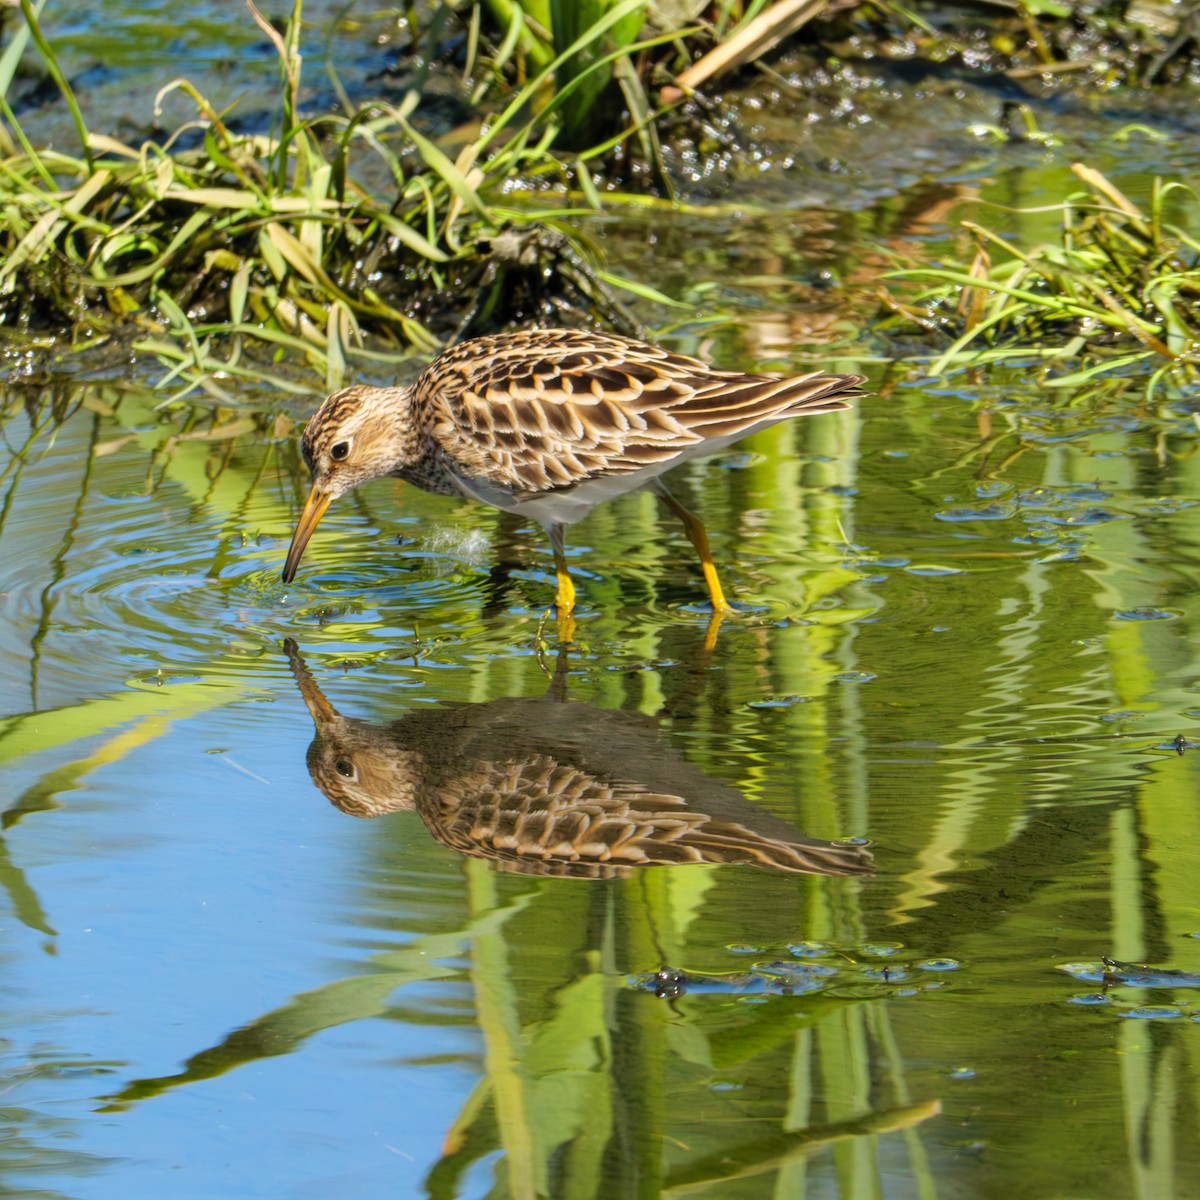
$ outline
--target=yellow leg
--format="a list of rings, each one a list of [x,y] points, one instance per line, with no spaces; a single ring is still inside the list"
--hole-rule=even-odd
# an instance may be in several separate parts
[[[715,648],[723,614],[715,610],[710,617],[706,629],[703,648],[706,652],[711,651]]]
[[[548,528],[548,532],[554,556],[557,580],[556,603],[560,616],[570,615],[574,607],[576,594],[574,586],[570,578],[565,554],[564,539],[564,526],[559,523]]]
[[[561,641],[570,642],[574,637],[574,625],[573,612],[576,594],[567,566],[563,536],[564,528],[561,524],[549,527],[548,532],[554,556],[557,581],[557,587],[555,599],[558,619],[558,632]]]
[[[659,480],[654,480],[653,490],[682,522],[689,538],[698,554],[715,616],[719,617],[735,610],[725,597],[716,571],[704,526],[698,518],[677,501]]]

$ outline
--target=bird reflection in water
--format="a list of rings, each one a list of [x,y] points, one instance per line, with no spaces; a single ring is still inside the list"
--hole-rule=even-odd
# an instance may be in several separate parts
[[[749,801],[728,783],[706,776],[665,742],[651,719],[565,700],[566,662],[560,657],[549,696],[421,707],[390,723],[375,724],[341,715],[324,696],[292,640],[285,643],[292,671],[317,730],[306,757],[313,783],[343,812],[363,819],[398,810],[415,810],[436,840],[462,854],[492,861],[502,870],[531,875],[599,879],[619,878],[639,867],[655,865],[748,863],[779,873],[862,875],[871,872],[872,856],[865,846],[810,838]]]

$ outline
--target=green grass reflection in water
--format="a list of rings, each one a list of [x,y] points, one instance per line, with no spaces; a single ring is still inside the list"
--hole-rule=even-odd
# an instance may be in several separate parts
[[[37,1077],[23,1136],[48,1145],[35,1101],[121,1096],[128,1129],[170,1126],[171,1095],[233,1095],[247,1078],[312,1081],[340,1069],[372,1096],[384,1074],[416,1093],[447,1054],[475,1080],[442,1153],[428,1141],[402,1143],[431,1189],[470,1191],[498,1149],[503,1191],[679,1186],[725,1196],[772,1187],[902,1195],[916,1186],[1014,1188],[1032,1171],[1058,1191],[1171,1195],[1197,1164],[1186,1065],[1194,1002],[1182,993],[1154,996],[1182,1014],[1170,1026],[1121,1020],[1130,992],[1088,1009],[1055,965],[1111,957],[1194,970],[1195,757],[1158,748],[1195,731],[1196,428],[1182,402],[1147,413],[1051,403],[1011,382],[977,403],[912,387],[796,438],[785,432],[684,474],[732,571],[732,590],[763,608],[726,628],[710,660],[698,655],[703,629],[686,545],[636,496],[597,512],[576,549],[588,602],[568,681],[574,700],[617,714],[662,715],[663,737],[693,768],[818,838],[865,832],[876,841],[877,874],[864,879],[790,878],[737,868],[688,867],[605,882],[518,877],[449,855],[401,813],[368,824],[340,819],[304,783],[305,715],[278,641],[297,634],[317,670],[342,669],[355,712],[379,725],[429,701],[484,704],[546,692],[532,639],[549,576],[531,532],[501,528],[490,515],[382,487],[328,532],[330,563],[300,594],[273,585],[296,494],[291,474],[269,455],[270,421],[221,437],[229,413],[179,424],[133,395],[97,393],[58,424],[12,409],[6,470],[3,764],[12,778],[3,883],[28,932],[54,941],[67,982],[91,960],[70,916],[88,910],[68,868],[81,861],[132,931],[154,903],[195,939],[193,910],[127,891],[136,873],[199,854],[191,839],[211,825],[214,853],[200,857],[208,897],[242,895],[233,863],[253,861],[260,895],[289,894],[263,849],[297,821],[329,874],[330,914],[320,936],[344,948],[351,964],[245,994],[238,1016],[209,1001],[185,1039],[135,1053],[134,1007],[113,1007],[102,1042],[67,1013],[51,1019],[53,1039],[92,1063],[127,1059],[112,1087],[68,1071]],[[178,986],[203,995],[205,969],[226,981],[294,976],[232,915]],[[385,1015],[411,1038],[373,1069],[321,1058],[331,1034]],[[187,779],[207,746],[288,792],[245,776],[218,798]],[[774,983],[788,962],[833,966],[842,976],[821,991]],[[17,942],[10,965],[37,1009],[49,1012],[37,961]],[[362,539],[401,529],[397,575],[364,558]],[[684,995],[659,999],[633,985],[665,965],[686,974]],[[103,1153],[118,1135],[81,1111],[71,1124],[83,1150]],[[187,761],[168,801],[146,762]],[[1086,1135],[1067,1153],[1055,1134],[1067,1108]],[[286,957],[306,963],[311,936],[288,925]],[[309,1116],[284,1103],[274,1119],[300,1134]],[[936,1098],[943,1116],[905,1126]]]

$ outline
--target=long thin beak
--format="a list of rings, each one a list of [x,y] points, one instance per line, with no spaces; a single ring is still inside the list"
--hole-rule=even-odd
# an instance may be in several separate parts
[[[326,725],[340,714],[324,696],[302,657],[296,642],[289,638],[283,644],[294,678],[319,734]]]
[[[330,494],[322,492],[315,485],[311,490],[297,523],[288,552],[282,576],[284,582],[291,582],[295,575],[299,563],[308,542],[334,497]]]

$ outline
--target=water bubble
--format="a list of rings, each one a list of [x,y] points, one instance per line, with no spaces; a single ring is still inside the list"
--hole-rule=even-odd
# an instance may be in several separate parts
[[[990,481],[992,482],[978,484],[975,489],[976,496],[981,499],[989,499],[1003,495],[1013,490],[1013,484],[1000,481]]]
[[[1071,526],[1091,526],[1127,518],[1126,514],[1118,513],[1098,508],[1088,508],[1071,512],[1059,516],[1045,515],[1041,519],[1051,524]]]
[[[1102,980],[1107,972],[1103,963],[1094,961],[1088,962],[1081,962],[1056,963],[1055,969],[1062,971],[1078,979],[1098,982]]]
[[[787,949],[790,954],[798,958],[812,958],[824,956],[830,953],[829,948],[823,943],[815,941],[788,944]]]
[[[1197,502],[1196,500],[1181,498],[1166,498],[1161,497],[1137,504],[1137,511],[1143,514],[1158,515],[1169,515],[1194,506]]]
[[[1017,512],[1015,504],[991,504],[975,506],[962,506],[940,511],[934,514],[935,519],[945,522],[956,522],[1011,519]]]
[[[886,965],[860,968],[860,977],[866,980],[888,983],[901,981],[908,978],[908,974],[902,965]]]

